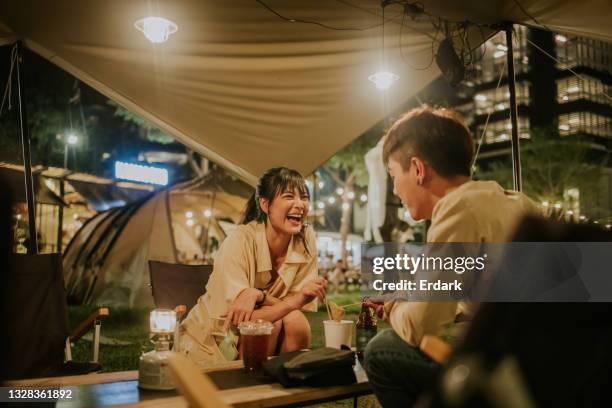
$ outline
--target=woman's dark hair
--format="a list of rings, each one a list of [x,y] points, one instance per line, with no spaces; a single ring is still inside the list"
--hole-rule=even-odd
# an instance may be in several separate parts
[[[246,224],[254,220],[261,223],[267,221],[267,214],[260,208],[259,201],[260,198],[265,198],[270,203],[277,196],[287,191],[293,191],[298,190],[299,193],[305,195],[310,199],[310,195],[303,176],[298,171],[284,167],[276,167],[266,170],[259,179],[255,192],[248,201],[243,215],[242,224]],[[304,238],[304,234],[306,225],[305,224],[298,236],[303,242],[307,252],[309,252]]]

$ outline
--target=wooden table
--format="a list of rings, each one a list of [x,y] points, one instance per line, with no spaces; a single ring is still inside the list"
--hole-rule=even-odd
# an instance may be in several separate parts
[[[188,408],[186,400],[175,391],[149,391],[138,388],[138,371],[120,372],[12,381],[6,385],[10,387],[73,387],[74,399],[58,401],[56,407],[109,406],[160,408],[180,407]],[[224,402],[235,407],[257,407],[302,406],[327,401],[356,397],[372,393],[365,371],[358,364],[355,370],[358,383],[346,386],[284,388],[279,383],[262,384],[219,390],[219,395]],[[204,372],[219,372],[243,368],[241,360],[208,368]]]

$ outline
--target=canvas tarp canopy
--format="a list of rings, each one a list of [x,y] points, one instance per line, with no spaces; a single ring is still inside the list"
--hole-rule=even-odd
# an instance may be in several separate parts
[[[153,305],[149,283],[148,261],[153,260],[171,263],[181,263],[181,256],[188,252],[190,260],[197,256],[201,263],[203,257],[202,246],[194,232],[196,226],[205,224],[221,241],[224,237],[218,222],[224,220],[235,223],[239,222],[247,199],[252,192],[252,188],[245,183],[225,174],[214,172],[196,180],[180,184],[125,206],[100,213],[86,222],[72,240],[65,252],[63,262],[65,279],[68,296],[72,303],[117,305],[133,307]],[[185,214],[189,210],[195,222],[194,227],[187,226]],[[201,218],[205,209],[211,210],[212,216],[204,222]]]
[[[385,42],[388,66],[402,77],[390,92],[377,92],[367,78],[381,66],[381,2],[376,0],[331,1],[327,0],[265,1],[272,9],[289,18],[314,21],[340,28],[374,28],[363,30],[330,30],[317,25],[283,20],[255,0],[212,1],[194,0],[161,1],[79,0],[6,0],[0,3],[0,43],[23,39],[27,47],[61,67],[120,104],[148,119],[186,144],[252,183],[264,169],[277,165],[287,165],[308,174],[348,143],[405,103],[409,98],[440,74],[435,64],[424,70],[413,70],[408,64],[423,67],[431,60],[433,27],[429,18],[406,18],[402,26],[402,6],[394,4],[386,8]],[[454,21],[467,20],[478,23],[494,24],[506,21],[535,25],[542,24],[553,30],[612,41],[612,2],[608,0],[470,0],[464,1],[422,0],[425,11],[431,15]],[[178,24],[178,30],[165,44],[153,46],[134,27],[134,21],[150,15],[164,16]],[[494,30],[473,30],[470,35],[474,46],[486,39]],[[398,44],[401,32],[401,56]]]

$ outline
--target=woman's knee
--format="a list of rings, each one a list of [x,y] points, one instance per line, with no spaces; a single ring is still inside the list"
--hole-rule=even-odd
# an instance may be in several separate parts
[[[302,312],[298,310],[294,310],[288,314],[283,318],[283,328],[285,337],[288,337],[295,340],[302,342],[307,348],[310,344],[311,336],[311,331],[309,323],[307,319]]]

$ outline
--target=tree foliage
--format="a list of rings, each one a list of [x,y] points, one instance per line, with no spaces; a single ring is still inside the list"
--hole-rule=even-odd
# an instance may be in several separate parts
[[[170,144],[175,142],[175,139],[171,136],[159,129],[154,125],[140,116],[128,110],[122,106],[111,100],[107,103],[115,109],[115,115],[127,122],[136,124],[141,130],[140,135],[143,139],[154,142],[164,144]]]
[[[568,201],[567,193],[569,189],[579,189],[581,205],[588,203],[590,210],[597,212],[603,210],[596,207],[594,197],[596,196],[603,168],[608,160],[607,154],[599,155],[594,155],[588,139],[577,135],[560,139],[549,130],[541,129],[533,129],[530,140],[522,141],[521,148],[521,166],[523,190],[530,197],[540,202],[556,203]],[[479,178],[496,180],[506,188],[512,188],[513,183],[512,164],[511,157],[490,164],[487,169],[480,169],[475,172],[475,176]]]

